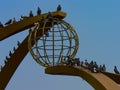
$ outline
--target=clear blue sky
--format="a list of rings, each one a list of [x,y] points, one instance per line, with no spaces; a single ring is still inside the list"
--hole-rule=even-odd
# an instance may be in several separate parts
[[[18,20],[19,20],[21,15],[28,15],[30,10],[32,10],[35,15],[38,6],[42,9],[42,13],[48,12],[51,11],[55,11],[58,4],[61,4],[62,8],[62,11],[67,12],[67,17],[63,20],[65,20],[71,24],[76,30],[79,36],[80,46],[77,56],[78,57],[83,60],[88,59],[88,61],[95,60],[93,61],[97,61],[98,64],[105,64],[107,68],[107,71],[113,72],[113,69],[114,65],[118,65],[117,66],[120,71],[120,24],[120,0],[70,0],[72,1],[64,0],[1,0],[0,5],[0,20],[3,24],[4,23],[8,20],[14,17]],[[36,63],[32,58],[30,54],[28,54],[18,68],[11,79],[6,89],[7,90],[60,90],[73,90],[77,89],[84,90],[94,90],[88,83],[81,78],[77,77],[69,76],[56,76],[48,75],[44,73],[44,67],[41,66]],[[0,41],[0,64],[4,66],[4,61],[5,57],[9,54],[9,52],[14,46],[17,47],[17,40],[22,41],[28,33],[29,32],[20,32],[22,33],[13,36],[3,41]]]

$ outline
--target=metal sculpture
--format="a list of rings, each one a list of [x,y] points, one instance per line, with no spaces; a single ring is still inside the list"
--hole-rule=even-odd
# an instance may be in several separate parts
[[[79,46],[79,42],[78,37],[75,31],[72,26],[65,21],[57,18],[53,18],[51,19],[47,18],[43,20],[42,20],[38,23],[36,23],[36,25],[30,33],[29,39],[28,40],[28,44],[30,52],[34,59],[41,65],[46,67],[51,66],[55,66],[61,64],[62,61],[66,61],[67,56],[71,56],[69,57],[74,58],[77,52]],[[41,37],[37,34],[39,33],[42,32],[42,37]],[[33,41],[35,44],[32,46]]]
[[[20,43],[18,40],[18,47],[15,48],[14,46],[14,51],[15,49],[14,53],[12,53],[11,57],[6,57],[7,61],[7,63],[3,66],[1,66],[0,77],[0,90],[4,90],[10,80],[12,76],[16,70],[17,68],[20,64],[29,51],[28,46],[28,39],[29,35]],[[34,26],[35,23],[40,21],[42,18],[46,18],[48,15],[48,13],[44,13],[46,14],[43,14],[32,17],[18,21],[2,28],[0,28],[0,41],[1,41],[15,34],[28,29]],[[56,11],[58,12],[51,12],[52,17],[62,19],[66,16],[66,13],[64,12],[60,12]]]
[[[94,73],[80,66],[77,58],[74,57],[77,52],[79,44],[78,37],[75,31],[71,25],[63,20],[62,20],[66,15],[66,13],[62,12],[61,13],[61,9],[60,5],[56,12],[51,12],[43,14],[41,14],[41,10],[39,8],[37,16],[35,16],[32,14],[28,17],[23,17],[22,15],[22,19],[19,21],[13,20],[16,22],[8,24],[4,27],[0,22],[0,39],[1,41],[15,34],[30,28],[30,34],[20,43],[18,40],[18,47],[13,47],[14,52],[12,54],[11,50],[9,53],[9,57],[7,56],[6,55],[5,65],[1,66],[0,77],[0,90],[4,90],[12,76],[28,52],[30,51],[34,59],[41,65],[46,67],[45,72],[46,74],[65,75],[79,76],[83,78],[91,85],[97,90],[120,90],[120,87],[117,85],[120,84],[120,75],[107,72]],[[60,52],[57,55],[56,52]],[[42,54],[40,50],[44,51],[42,52]]]

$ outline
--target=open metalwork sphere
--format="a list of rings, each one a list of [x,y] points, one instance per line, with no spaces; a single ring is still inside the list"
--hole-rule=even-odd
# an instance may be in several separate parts
[[[74,58],[77,52],[79,46],[79,42],[77,34],[74,29],[70,24],[63,20],[59,19],[51,18],[53,19],[44,19],[37,23],[35,23],[35,27],[33,27],[30,33],[28,40],[29,45],[28,47],[31,54],[35,61],[41,65],[46,67],[51,66],[55,66],[61,64],[61,63],[64,59],[65,62],[67,56],[71,56],[69,57]]]

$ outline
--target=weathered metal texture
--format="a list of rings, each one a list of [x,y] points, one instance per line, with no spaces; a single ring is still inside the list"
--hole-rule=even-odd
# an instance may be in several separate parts
[[[94,73],[84,68],[80,67],[76,66],[78,67],[61,66],[55,66],[53,67],[48,67],[45,69],[45,73],[47,74],[58,75],[66,75],[79,76],[85,80],[96,90],[120,90],[120,88],[116,82],[115,82],[111,79],[105,75],[101,73]]]

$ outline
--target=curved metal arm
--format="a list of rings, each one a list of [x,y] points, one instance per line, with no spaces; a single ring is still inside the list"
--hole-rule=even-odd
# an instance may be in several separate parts
[[[4,90],[9,81],[16,70],[17,68],[20,64],[28,52],[29,52],[28,47],[28,35],[15,51],[11,56],[5,65],[2,69],[2,71],[0,73],[0,90]],[[44,18],[49,14],[45,13],[47,14],[44,14],[33,17],[17,22],[16,22],[1,29],[0,30],[0,40],[2,40],[17,33],[22,31],[28,28],[29,28],[34,25],[35,22],[38,22],[43,16]],[[54,17],[63,18],[67,15],[65,13],[61,12],[53,12],[50,14]],[[34,45],[34,42],[32,42],[32,45]],[[38,34],[41,35],[41,34],[42,33]]]
[[[49,13],[44,13],[46,14],[43,14],[36,16],[25,19],[14,23],[7,26],[1,29],[0,30],[0,41],[4,39],[17,33],[25,30],[26,29],[27,29],[33,26],[35,22],[37,22],[41,20],[41,18],[44,18],[42,17],[46,18],[48,14]],[[58,11],[56,12],[51,12],[52,17],[54,17],[61,18],[61,19],[65,17],[66,15],[66,13]]]
[[[74,67],[64,66],[55,66],[53,67],[48,67],[45,69],[45,73],[55,75],[66,75],[79,76],[83,78],[85,80],[96,90],[120,90],[120,88],[117,84],[116,82],[115,82],[111,79],[105,75],[101,73],[93,73],[90,71],[79,66]]]

